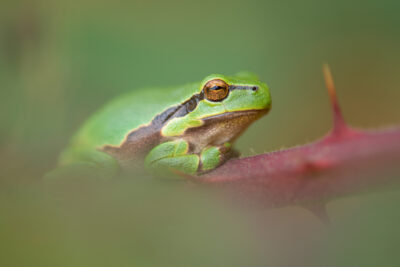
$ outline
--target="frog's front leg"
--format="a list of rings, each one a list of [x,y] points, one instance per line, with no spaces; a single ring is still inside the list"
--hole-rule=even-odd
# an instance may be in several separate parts
[[[189,148],[189,143],[182,139],[166,142],[159,145],[150,151],[145,160],[147,166],[152,169],[157,169],[161,170],[166,169],[185,173],[189,174],[193,174],[211,170],[219,166],[229,158],[231,158],[233,154],[230,149],[230,144],[225,144],[222,146],[209,146],[205,148],[199,153],[190,153]]]
[[[240,156],[239,155],[239,153],[235,150],[231,149],[231,145],[230,143],[226,143],[221,146],[209,146],[203,149],[200,155],[200,165],[198,171],[199,172],[206,172],[216,168],[231,158]]]
[[[159,170],[170,169],[179,171],[185,173],[192,174],[196,173],[199,165],[200,160],[198,155],[189,153],[189,145],[187,141],[179,139],[181,140],[170,141],[163,143],[157,146],[150,151],[145,160],[146,166],[150,168],[155,170]]]

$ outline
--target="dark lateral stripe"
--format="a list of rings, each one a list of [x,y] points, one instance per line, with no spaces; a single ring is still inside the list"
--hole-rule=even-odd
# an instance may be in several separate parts
[[[193,95],[191,98],[185,101],[181,104],[169,108],[165,111],[159,114],[153,119],[151,123],[159,127],[161,126],[165,123],[173,118],[180,117],[182,117],[186,115],[197,107],[198,103],[199,102],[204,99],[204,94],[202,91],[201,93]]]
[[[235,85],[230,85],[229,88],[229,90],[254,90],[254,91],[258,89],[258,87],[256,86],[251,86]]]

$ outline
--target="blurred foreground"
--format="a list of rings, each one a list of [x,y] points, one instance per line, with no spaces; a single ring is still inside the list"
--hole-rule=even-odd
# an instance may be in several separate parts
[[[399,236],[400,213],[398,207],[400,193],[389,193],[350,198],[332,202],[328,206],[332,226],[325,225],[305,209],[292,207],[272,210],[248,209],[243,205],[237,205],[206,190],[192,187],[180,182],[169,182],[138,178],[134,180],[129,178],[110,182],[76,181],[71,180],[45,185],[3,186],[0,190],[0,266],[7,266],[397,266],[400,262],[397,251]]]

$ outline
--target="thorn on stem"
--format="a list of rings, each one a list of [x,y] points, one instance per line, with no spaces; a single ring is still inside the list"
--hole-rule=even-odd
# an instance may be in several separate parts
[[[303,208],[307,209],[323,223],[327,226],[329,226],[331,223],[330,218],[327,212],[326,208],[326,204],[323,202],[319,203],[314,203],[302,204]]]
[[[333,135],[339,135],[344,132],[347,132],[349,129],[343,117],[337,98],[336,91],[331,72],[328,64],[323,64],[323,72],[326,85],[330,97],[333,113],[333,132],[332,130]]]

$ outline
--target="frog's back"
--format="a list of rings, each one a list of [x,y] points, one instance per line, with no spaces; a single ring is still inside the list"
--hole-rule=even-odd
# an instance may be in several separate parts
[[[90,117],[78,131],[71,141],[71,146],[66,150],[96,150],[106,145],[117,146],[121,144],[129,133],[143,125],[149,124],[155,116],[161,113],[171,107],[178,105],[191,97],[198,89],[200,83],[195,83],[173,88],[152,88],[137,90],[119,97],[113,100]]]

